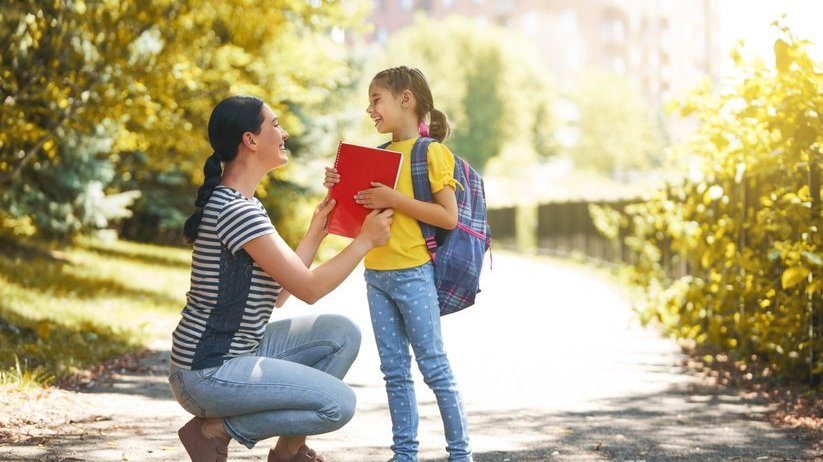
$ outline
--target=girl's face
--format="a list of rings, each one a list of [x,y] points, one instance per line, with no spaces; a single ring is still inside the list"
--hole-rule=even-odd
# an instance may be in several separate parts
[[[264,105],[262,109],[264,117],[259,134],[255,135],[256,141],[259,145],[258,151],[261,156],[268,161],[272,168],[276,168],[286,164],[288,160],[285,144],[285,140],[290,136],[280,125],[277,117],[268,105]]]
[[[395,132],[399,130],[404,112],[408,112],[409,108],[404,111],[401,104],[401,97],[395,95],[388,89],[374,82],[373,81],[369,87],[369,104],[366,110],[372,120],[377,131],[382,134]]]

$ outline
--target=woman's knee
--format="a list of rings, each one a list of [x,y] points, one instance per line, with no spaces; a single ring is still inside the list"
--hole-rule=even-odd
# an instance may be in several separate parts
[[[318,320],[319,324],[328,329],[329,332],[340,340],[342,344],[347,345],[359,350],[362,338],[360,327],[346,316],[335,314],[322,314]]]
[[[342,427],[346,424],[353,418],[356,408],[356,396],[353,390],[345,384],[336,394],[334,405],[328,408],[328,412],[320,412],[323,417],[328,423],[330,427],[328,431],[336,430]]]
[[[347,387],[347,393],[345,393],[341,404],[341,408],[340,425],[341,427],[350,421],[353,417],[355,413],[357,401],[355,392],[349,387]]]

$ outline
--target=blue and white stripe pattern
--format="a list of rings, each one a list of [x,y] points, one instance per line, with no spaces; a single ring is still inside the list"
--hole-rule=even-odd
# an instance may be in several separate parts
[[[281,288],[243,249],[243,245],[260,236],[276,232],[261,203],[256,198],[249,200],[233,189],[217,186],[203,210],[203,216],[194,245],[192,261],[191,287],[187,295],[187,303],[181,313],[182,317],[173,335],[171,362],[177,367],[196,370],[219,365],[228,358],[255,353],[273,310],[274,303]]]

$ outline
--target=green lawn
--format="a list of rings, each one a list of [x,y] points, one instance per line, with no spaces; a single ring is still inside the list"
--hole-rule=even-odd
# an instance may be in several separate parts
[[[64,377],[85,367],[128,352],[141,349],[157,342],[167,342],[183,305],[189,282],[190,249],[165,247],[125,242],[104,242],[85,240],[70,247],[56,251],[41,243],[18,243],[0,242],[0,375],[0,384],[40,384]]]

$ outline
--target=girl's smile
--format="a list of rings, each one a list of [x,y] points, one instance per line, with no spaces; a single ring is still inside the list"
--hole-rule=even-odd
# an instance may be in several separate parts
[[[402,111],[398,98],[387,89],[376,85],[371,85],[369,91],[369,104],[366,110],[375,128],[379,133],[394,132]]]

